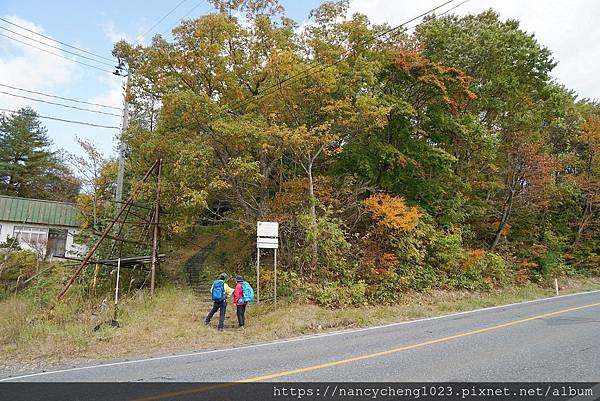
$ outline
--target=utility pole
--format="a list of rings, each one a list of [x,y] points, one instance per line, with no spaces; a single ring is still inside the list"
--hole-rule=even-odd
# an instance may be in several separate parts
[[[151,261],[151,275],[150,292],[151,296],[154,294],[156,269],[159,262],[158,257],[159,259],[158,247],[160,224],[160,192],[162,165],[162,159],[159,159],[156,169],[156,192],[154,216],[152,220],[153,228],[152,258]]]
[[[123,188],[125,168],[125,145],[123,141],[123,136],[128,126],[129,121],[128,110],[129,106],[127,93],[129,88],[131,72],[125,68],[124,63],[119,59],[119,64],[116,68],[114,75],[123,76],[122,74],[126,73],[126,79],[124,99],[124,103],[121,132],[118,150],[118,166],[115,197],[116,205],[115,203],[116,210],[120,210],[120,202],[122,202]]]

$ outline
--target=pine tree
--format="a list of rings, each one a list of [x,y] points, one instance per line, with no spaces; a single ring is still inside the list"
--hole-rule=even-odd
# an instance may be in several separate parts
[[[47,130],[39,120],[37,114],[33,109],[27,107],[19,110],[15,115],[0,115],[0,194],[15,196],[29,197],[58,200],[72,200],[76,195],[79,188],[79,182],[71,173],[69,169],[56,153],[48,150],[52,143],[47,136]]]

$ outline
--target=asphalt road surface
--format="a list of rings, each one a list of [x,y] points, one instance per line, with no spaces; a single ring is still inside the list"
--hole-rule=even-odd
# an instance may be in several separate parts
[[[310,381],[565,381],[600,381],[600,292],[596,291],[486,309],[377,327],[296,338],[278,342],[129,361],[119,361],[12,377],[1,377],[0,381],[23,381],[94,382],[99,381],[162,382],[166,381],[181,382],[267,381],[271,382]]]

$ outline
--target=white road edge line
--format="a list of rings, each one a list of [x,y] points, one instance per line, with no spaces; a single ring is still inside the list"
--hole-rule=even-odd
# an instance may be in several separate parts
[[[12,381],[31,377],[42,376],[60,373],[109,367],[139,363],[158,361],[162,360],[204,355],[216,353],[237,351],[245,349],[264,347],[315,339],[339,335],[379,329],[428,321],[443,319],[473,313],[482,312],[534,303],[570,297],[599,293],[600,289],[591,291],[555,296],[508,304],[482,308],[433,317],[410,320],[382,325],[356,329],[342,330],[321,334],[301,336],[283,340],[254,344],[244,346],[203,351],[134,360],[109,363],[42,372],[0,379],[0,382]]]

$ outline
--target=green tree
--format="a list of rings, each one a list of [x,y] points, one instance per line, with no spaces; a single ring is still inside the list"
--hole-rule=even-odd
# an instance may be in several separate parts
[[[74,200],[79,190],[79,181],[74,177],[64,161],[57,152],[50,151],[51,141],[47,138],[46,129],[39,120],[35,111],[29,107],[20,109],[15,115],[1,114],[0,119],[0,193],[7,195],[47,199],[58,200]]]
[[[496,12],[490,10],[477,15],[430,18],[416,30],[416,39],[426,57],[464,71],[473,78],[470,88],[477,95],[467,103],[462,115],[471,120],[471,130],[455,130],[446,149],[456,157],[456,170],[469,188],[467,208],[471,215],[469,222],[478,228],[478,238],[493,250],[506,231],[513,212],[515,196],[532,201],[524,195],[531,192],[527,176],[539,178],[536,174],[542,170],[548,179],[553,172],[546,157],[549,151],[551,123],[561,114],[567,100],[562,90],[551,83],[550,73],[556,64],[549,50],[538,43],[534,36],[522,30],[516,20],[502,21]],[[524,207],[532,202],[520,202]]]

